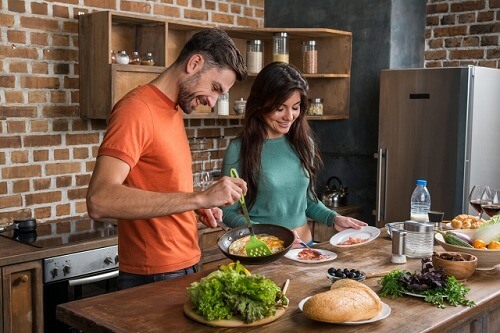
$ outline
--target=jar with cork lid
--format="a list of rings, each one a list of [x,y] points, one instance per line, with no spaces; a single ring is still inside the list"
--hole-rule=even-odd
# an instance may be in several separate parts
[[[285,32],[277,32],[279,33],[274,33],[273,38],[273,61],[278,61],[282,62],[289,63],[289,55],[288,34]]]

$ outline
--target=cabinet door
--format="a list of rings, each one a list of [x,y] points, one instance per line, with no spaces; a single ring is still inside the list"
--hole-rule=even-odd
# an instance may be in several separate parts
[[[3,306],[2,310],[3,320],[3,332],[7,333],[24,332],[43,332],[43,296],[42,265],[39,261],[25,263],[2,267],[2,292]]]

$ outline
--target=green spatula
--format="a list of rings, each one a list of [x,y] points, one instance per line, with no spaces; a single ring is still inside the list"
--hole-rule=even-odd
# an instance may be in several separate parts
[[[249,229],[251,234],[250,239],[245,248],[247,256],[252,257],[258,257],[262,256],[271,255],[272,253],[268,246],[262,241],[257,238],[254,233],[252,225],[245,202],[244,195],[242,194],[239,200],[241,205],[246,222],[247,226]],[[239,178],[236,168],[231,168],[230,173],[231,177],[235,178]]]

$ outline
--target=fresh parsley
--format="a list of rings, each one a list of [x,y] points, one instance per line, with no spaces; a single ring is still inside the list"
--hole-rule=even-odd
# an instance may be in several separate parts
[[[418,294],[425,296],[424,300],[440,308],[445,308],[445,302],[452,306],[462,305],[471,307],[475,306],[475,302],[467,299],[466,296],[470,289],[466,287],[452,276],[447,276],[442,269],[434,269],[430,258],[424,258],[422,261],[422,268],[421,272],[412,273],[406,270],[393,270],[382,278],[380,282],[382,286],[380,295],[386,297],[401,297],[407,292]]]

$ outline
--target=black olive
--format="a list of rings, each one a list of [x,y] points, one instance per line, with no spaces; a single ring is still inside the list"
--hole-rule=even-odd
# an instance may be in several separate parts
[[[349,272],[347,275],[347,277],[352,278],[356,278],[357,277],[356,273],[352,272]]]
[[[333,268],[329,268],[328,270],[328,274],[333,275],[335,275],[335,268],[331,267]]]

